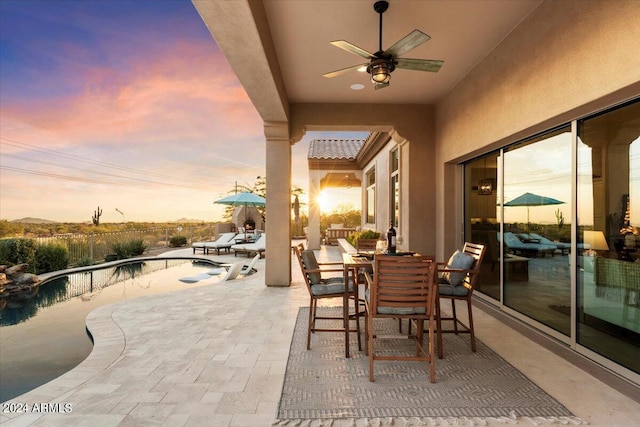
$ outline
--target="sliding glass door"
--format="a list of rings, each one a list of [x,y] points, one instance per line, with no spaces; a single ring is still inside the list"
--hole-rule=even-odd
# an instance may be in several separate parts
[[[578,122],[578,234],[579,244],[577,262],[578,266],[577,277],[578,312],[576,342],[581,345],[635,372],[640,373],[640,133],[640,101],[618,109]]]
[[[506,254],[504,258],[504,305],[513,309],[567,336],[570,332],[571,289],[570,285],[571,199],[571,130],[569,126],[510,147],[504,151],[504,196],[503,200],[504,232],[500,237],[503,241]]]
[[[487,250],[476,290],[536,327],[572,345],[574,349],[625,375],[640,375],[640,101],[636,100],[614,109],[583,119],[485,155],[464,164],[465,202],[465,240],[486,244]]]

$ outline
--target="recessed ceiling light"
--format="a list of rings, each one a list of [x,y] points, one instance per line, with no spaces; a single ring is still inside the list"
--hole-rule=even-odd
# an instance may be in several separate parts
[[[357,83],[355,84],[353,84],[349,87],[353,90],[360,90],[364,89],[365,86],[363,84]]]

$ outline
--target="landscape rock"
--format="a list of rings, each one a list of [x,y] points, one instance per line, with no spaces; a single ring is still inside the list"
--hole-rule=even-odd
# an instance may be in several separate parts
[[[19,299],[28,299],[37,295],[39,286],[41,282],[37,275],[25,272],[29,264],[19,264],[15,266],[9,267],[4,265],[0,267],[0,298],[8,298],[13,297]]]

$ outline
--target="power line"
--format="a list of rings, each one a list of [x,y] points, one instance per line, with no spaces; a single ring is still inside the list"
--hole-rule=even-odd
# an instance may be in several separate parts
[[[19,148],[26,148],[31,151],[46,153],[73,160],[77,160],[96,165],[144,175],[154,176],[169,179],[180,180],[180,178],[146,171],[127,167],[107,162],[98,161],[75,155],[60,152],[35,146],[11,139],[0,137],[3,141],[10,141],[4,143],[7,145]]]
[[[25,161],[35,162],[41,164],[50,165],[67,169],[75,170],[83,172],[89,172],[95,174],[129,180],[144,183],[148,183],[162,185],[174,186],[193,189],[200,189],[193,187],[184,185],[161,182],[126,176],[91,170],[87,170],[71,166],[62,165],[52,162],[42,160],[32,159],[16,155],[0,153],[0,157],[9,157]],[[21,172],[47,173],[45,172],[36,171],[29,169],[20,169]],[[52,174],[57,176],[61,176],[63,175]],[[83,178],[76,177],[79,180]]]

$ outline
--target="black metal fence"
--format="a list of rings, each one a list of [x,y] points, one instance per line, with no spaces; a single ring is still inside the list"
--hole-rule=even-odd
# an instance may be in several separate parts
[[[171,228],[167,227],[141,230],[129,230],[105,233],[73,234],[66,234],[34,238],[38,244],[48,244],[53,243],[64,246],[69,250],[69,264],[73,266],[84,260],[90,260],[94,263],[104,260],[106,256],[113,253],[113,244],[136,240],[142,240],[145,244],[148,251],[163,248],[170,247],[171,238],[177,236],[186,236],[188,246],[191,242],[213,240],[215,236],[215,224],[210,224],[203,225]]]

